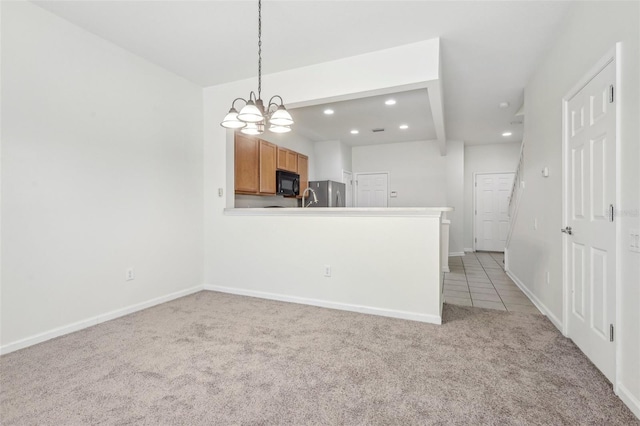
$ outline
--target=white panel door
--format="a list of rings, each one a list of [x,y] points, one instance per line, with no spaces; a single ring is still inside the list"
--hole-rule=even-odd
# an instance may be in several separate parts
[[[357,189],[356,194],[356,207],[388,207],[388,173],[358,173],[356,176],[356,185]]]
[[[615,227],[613,221],[613,204],[615,200],[615,103],[609,98],[615,79],[615,64],[611,63],[565,104],[564,124],[566,149],[565,164],[566,223],[572,229],[563,229],[567,238],[564,266],[569,287],[569,301],[567,334],[612,383],[615,375],[615,346],[610,337],[611,328],[615,319]]]
[[[353,207],[353,177],[352,172],[343,170],[342,181],[345,185],[345,207]]]
[[[509,215],[509,201],[514,177],[514,173],[496,173],[494,174],[477,174],[475,184],[476,203],[475,218],[475,250],[504,252],[510,224]]]

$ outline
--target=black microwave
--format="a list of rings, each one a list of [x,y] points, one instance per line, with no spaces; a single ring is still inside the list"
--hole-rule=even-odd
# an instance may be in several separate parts
[[[294,173],[283,171],[278,170],[276,173],[276,192],[278,195],[291,196],[295,196],[299,195],[300,187],[300,176]]]

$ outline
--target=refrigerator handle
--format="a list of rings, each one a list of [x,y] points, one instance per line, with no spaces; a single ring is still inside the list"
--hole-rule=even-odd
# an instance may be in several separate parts
[[[340,192],[338,189],[336,192],[336,207],[340,207],[341,206],[340,201]]]

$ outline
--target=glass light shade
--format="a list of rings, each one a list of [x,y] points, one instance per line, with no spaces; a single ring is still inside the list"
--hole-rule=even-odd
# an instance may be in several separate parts
[[[262,123],[247,123],[246,127],[242,128],[241,133],[249,135],[259,135],[263,133],[264,131],[264,124]]]
[[[280,105],[276,111],[274,111],[269,120],[270,123],[277,126],[289,126],[294,122],[291,116],[288,112],[283,105]]]
[[[245,127],[246,123],[239,120],[238,117],[238,112],[232,107],[227,115],[226,115],[221,123],[221,126],[226,128],[233,129],[237,129]]]
[[[262,111],[256,106],[254,102],[250,100],[240,111],[238,115],[238,119],[244,122],[249,123],[257,123],[263,120]]]
[[[291,128],[287,126],[285,126],[271,125],[269,128],[270,131],[276,133],[286,133],[291,131]]]

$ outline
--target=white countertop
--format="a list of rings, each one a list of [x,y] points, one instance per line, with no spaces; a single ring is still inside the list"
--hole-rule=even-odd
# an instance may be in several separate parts
[[[350,216],[371,216],[375,217],[388,216],[416,216],[439,217],[444,213],[453,211],[454,207],[419,207],[397,208],[321,208],[228,208],[224,209],[224,214],[230,216],[337,216],[341,217]]]

